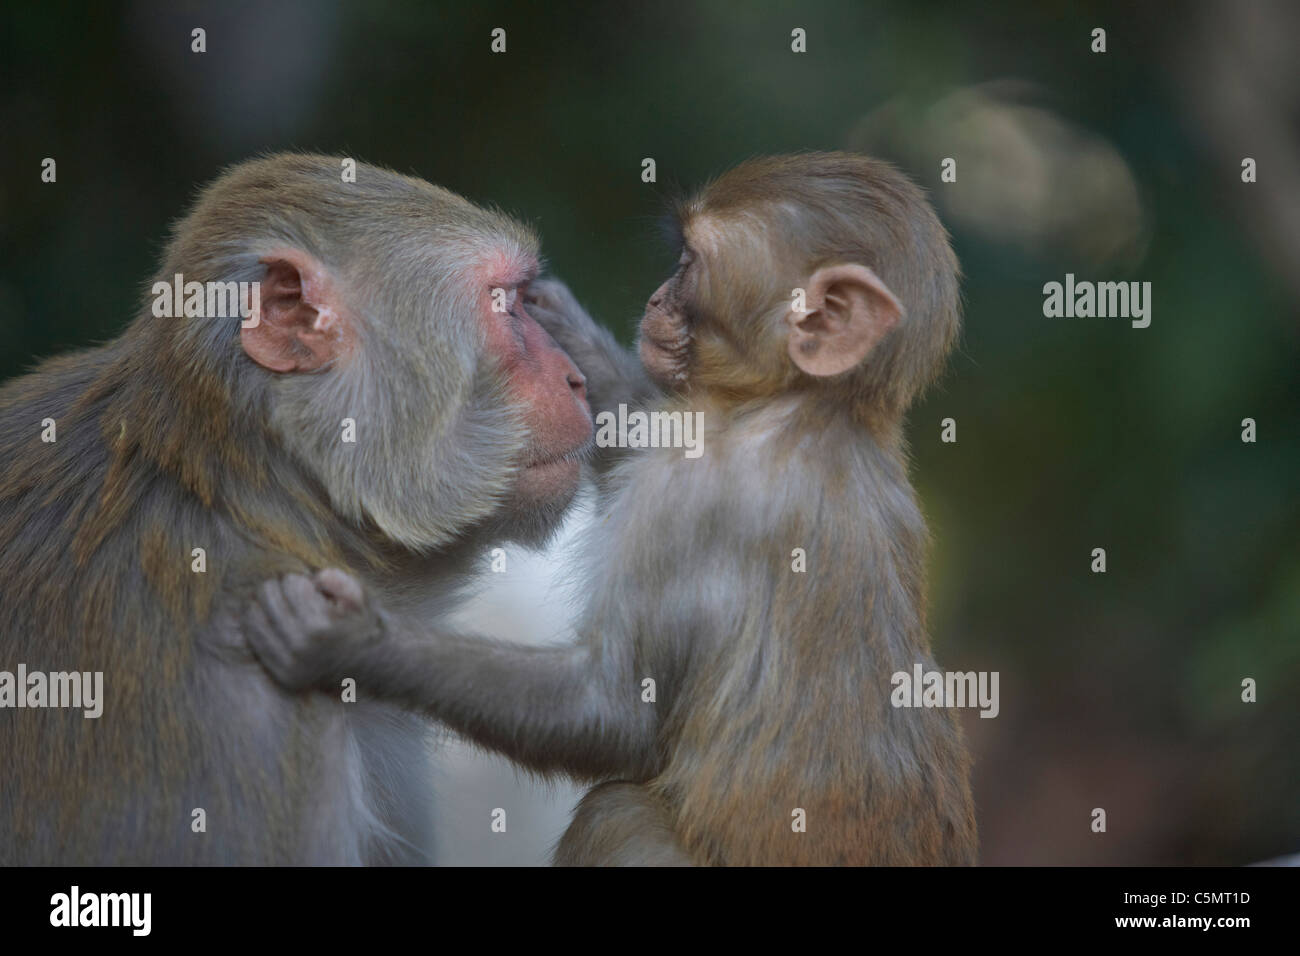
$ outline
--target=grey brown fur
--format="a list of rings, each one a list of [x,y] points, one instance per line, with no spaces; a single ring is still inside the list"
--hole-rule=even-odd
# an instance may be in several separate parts
[[[573,646],[537,649],[407,625],[374,600],[324,620],[325,595],[301,578],[267,582],[260,606],[271,611],[252,637],[268,668],[290,687],[328,685],[347,673],[372,693],[430,713],[474,741],[537,771],[606,782],[586,795],[556,854],[566,864],[970,864],[978,852],[967,753],[953,711],[891,707],[892,673],[934,668],[924,619],[926,528],[908,479],[901,415],[941,367],[958,329],[958,269],[944,230],[917,188],[885,163],[847,154],[809,154],[752,160],[704,189],[680,211],[688,247],[681,269],[652,297],[642,328],[641,352],[670,393],[666,408],[705,414],[705,455],[692,461],[675,448],[643,449],[616,465],[586,550],[586,605]],[[546,325],[578,357],[590,382],[624,381],[629,396],[645,391],[588,316],[542,286]],[[808,374],[785,342],[800,321],[813,331],[808,354],[834,347],[836,328],[857,329],[867,358],[839,375]],[[791,289],[830,289],[814,308],[825,322],[791,314]],[[793,548],[807,551],[807,574],[791,571]],[[618,389],[604,385],[593,404],[609,407]],[[806,812],[807,832],[791,828],[796,807]],[[655,703],[641,699],[646,677],[658,687]]]
[[[243,355],[238,320],[155,319],[146,305],[121,336],[99,347],[52,359],[0,389],[0,668],[104,671],[105,711],[98,721],[67,710],[0,709],[0,864],[96,864],[429,862],[431,818],[423,720],[391,704],[366,700],[346,709],[331,697],[285,693],[253,658],[235,613],[266,577],[330,565],[345,568],[396,614],[428,623],[447,613],[487,534],[509,534],[502,511],[526,436],[473,323],[463,272],[494,250],[532,250],[536,240],[514,221],[416,179],[361,164],[356,183],[342,184],[339,158],[290,154],[237,165],[205,189],[175,230],[157,274],[160,279],[255,281],[266,251],[289,245],[319,259],[345,290],[363,347],[353,363],[320,375],[274,376]],[[340,419],[353,415],[367,440],[350,447],[339,442]],[[58,442],[42,443],[40,422],[56,419]],[[194,547],[206,549],[207,573],[190,571]],[[207,833],[191,832],[193,808],[206,810]]]

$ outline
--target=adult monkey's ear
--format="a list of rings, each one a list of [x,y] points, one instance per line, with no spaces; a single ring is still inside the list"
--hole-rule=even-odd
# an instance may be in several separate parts
[[[789,311],[784,320],[789,324],[788,351],[796,366],[809,375],[820,377],[837,375],[856,366],[868,356],[883,336],[895,327],[904,313],[903,306],[871,268],[857,264],[842,264],[822,268],[813,273],[806,285],[806,312]]]
[[[320,262],[308,253],[296,248],[283,248],[267,254],[259,260],[266,266],[266,274],[260,284],[260,298],[255,315],[241,326],[241,343],[246,354],[257,364],[275,372],[311,372],[327,366],[350,351],[356,342],[356,328],[339,295],[338,285]]]

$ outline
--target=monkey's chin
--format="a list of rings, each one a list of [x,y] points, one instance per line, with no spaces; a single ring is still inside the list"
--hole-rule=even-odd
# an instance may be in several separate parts
[[[577,490],[581,475],[580,462],[574,458],[564,458],[557,461],[534,464],[521,469],[516,481],[515,496],[523,507],[532,502],[544,507],[551,502],[561,499],[566,506]]]
[[[578,460],[571,458],[554,462],[543,463],[523,468],[517,477],[514,490],[508,501],[492,523],[496,531],[507,539],[531,548],[543,548],[560,528],[567,510],[575,498],[580,483],[581,467]]]
[[[679,391],[684,387],[685,381],[684,366],[681,358],[662,345],[643,335],[638,343],[638,351],[643,367],[653,382],[667,391]]]

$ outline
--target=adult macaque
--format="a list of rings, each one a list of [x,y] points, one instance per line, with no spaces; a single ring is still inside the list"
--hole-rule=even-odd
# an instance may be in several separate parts
[[[586,795],[556,853],[559,863],[864,864],[962,864],[975,862],[977,845],[966,753],[955,714],[945,709],[895,709],[890,700],[894,672],[933,667],[923,617],[925,528],[908,481],[901,418],[920,390],[938,373],[958,329],[958,267],[944,231],[918,188],[889,166],[858,155],[813,154],[752,160],[721,177],[680,209],[683,250],[678,270],[651,298],[641,326],[640,353],[647,371],[670,393],[669,410],[704,411],[705,455],[693,461],[674,448],[645,449],[614,469],[612,501],[595,522],[589,556],[588,603],[574,647],[526,648],[412,627],[333,572],[267,583],[250,634],[269,669],[289,687],[334,686],[341,675],[356,676],[363,694],[405,702],[536,771],[607,781]],[[573,347],[599,335],[581,311],[560,308],[550,314],[558,341],[589,359],[603,350]],[[592,381],[613,374],[614,362],[584,369]],[[806,552],[807,573],[791,569],[794,548]]]
[[[426,626],[447,610],[486,541],[544,539],[574,494],[592,426],[582,376],[519,302],[519,292],[537,272],[536,240],[516,222],[419,180],[362,164],[354,182],[342,183],[338,158],[282,154],[236,166],[207,188],[175,230],[158,273],[161,282],[261,282],[260,309],[243,323],[237,318],[156,318],[148,303],[122,336],[106,345],[51,361],[0,389],[0,670],[103,671],[103,717],[86,720],[81,710],[0,708],[0,864],[428,862],[432,822],[421,719],[365,694],[359,703],[286,693],[253,657],[239,622],[255,586],[269,576],[334,565],[382,601],[392,618]],[[57,441],[42,441],[43,419],[55,420]]]

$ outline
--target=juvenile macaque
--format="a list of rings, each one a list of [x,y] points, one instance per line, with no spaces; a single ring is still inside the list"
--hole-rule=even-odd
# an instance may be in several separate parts
[[[282,154],[239,165],[208,187],[176,228],[158,273],[160,282],[261,282],[259,313],[245,318],[156,318],[147,302],[120,338],[96,348],[55,359],[0,389],[0,670],[103,671],[102,717],[87,720],[81,710],[0,707],[0,864],[93,864],[430,862],[432,820],[423,719],[370,695],[343,705],[337,683],[328,695],[293,695],[274,682],[252,655],[239,621],[257,583],[284,573],[333,566],[346,587],[365,587],[396,621],[427,627],[449,609],[487,542],[543,540],[574,494],[592,425],[580,373],[528,313],[518,293],[537,272],[536,239],[518,223],[425,182],[366,165],[344,185],[338,158]],[[57,441],[43,443],[41,421],[57,422]]]
[[[926,531],[907,477],[901,416],[940,370],[958,329],[958,267],[945,234],[919,189],[887,164],[849,154],[807,154],[750,161],[722,176],[679,209],[682,252],[677,272],[651,296],[641,327],[640,356],[674,410],[704,412],[704,456],[690,460],[674,447],[641,450],[615,466],[606,510],[593,523],[587,556],[587,604],[573,647],[522,647],[410,625],[330,572],[266,583],[249,633],[269,670],[290,687],[333,686],[341,675],[355,676],[363,692],[427,711],[476,742],[537,771],[603,782],[584,798],[555,855],[562,864],[968,864],[977,848],[966,751],[952,711],[891,707],[892,673],[933,667],[923,614]],[[558,341],[584,359],[590,380],[617,379],[618,359],[596,368],[605,340],[588,317],[541,283],[533,290]],[[806,572],[795,569],[795,548],[806,554]]]

